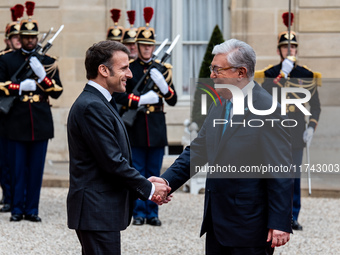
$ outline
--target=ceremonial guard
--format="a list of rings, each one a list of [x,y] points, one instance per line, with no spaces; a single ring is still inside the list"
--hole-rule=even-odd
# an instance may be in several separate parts
[[[12,179],[11,189],[12,193],[11,214],[10,221],[19,221],[23,219],[39,223],[41,219],[38,215],[38,210],[41,186],[48,141],[48,139],[53,138],[53,122],[50,106],[49,97],[58,98],[61,94],[63,89],[59,78],[59,74],[56,59],[46,55],[42,55],[37,52],[38,38],[38,25],[37,21],[32,19],[35,2],[25,2],[28,19],[21,20],[20,27],[20,38],[22,46],[20,50],[9,52],[0,57],[0,91],[4,96],[14,98],[13,104],[5,118],[5,126],[6,130],[5,134],[8,140],[9,167]],[[17,71],[22,69],[22,73]]]
[[[0,212],[10,212],[11,209],[10,204],[11,200],[10,189],[10,175],[8,165],[7,143],[7,139],[5,135],[4,124],[5,118],[4,114],[0,112],[0,184],[3,192],[2,197],[0,204],[4,204],[2,208],[0,208]],[[6,47],[0,54],[1,55],[5,54],[10,51],[15,50],[19,50],[21,47],[19,32],[20,28],[20,20],[23,15],[24,11],[24,5],[18,4],[11,8],[10,9],[12,18],[12,22],[7,25],[5,31],[5,40]]]
[[[122,26],[118,26],[118,22],[120,17],[120,14],[121,10],[117,9],[112,9],[110,10],[111,14],[111,17],[114,23],[114,26],[109,27],[109,28],[107,31],[107,36],[106,40],[111,40],[119,42],[121,42],[121,40],[123,33],[124,28]]]
[[[255,72],[255,80],[262,84],[262,87],[272,94],[272,88],[278,88],[278,99],[280,103],[281,93],[280,89],[284,87],[299,88],[309,89],[311,96],[309,103],[311,116],[309,116],[307,127],[304,113],[294,105],[287,105],[287,109],[288,119],[292,119],[296,121],[296,126],[291,128],[292,136],[292,152],[293,162],[296,167],[296,176],[294,184],[293,215],[293,221],[292,228],[295,230],[303,230],[302,226],[298,222],[298,217],[301,206],[300,183],[300,167],[302,163],[303,149],[305,146],[309,147],[315,130],[317,126],[321,110],[317,86],[321,86],[321,73],[314,72],[305,66],[298,65],[296,60],[298,44],[295,31],[284,31],[278,35],[278,45],[277,52],[281,59],[281,63],[277,65],[268,67],[263,70]],[[306,96],[302,93],[288,93],[286,97],[291,99],[296,98],[303,98]],[[289,13],[285,13],[282,15],[285,26],[289,27],[288,21]],[[294,16],[291,13],[291,25]]]
[[[137,46],[136,42],[137,28],[134,27],[135,17],[135,11],[133,10],[129,10],[131,11],[127,11],[127,14],[130,25],[130,27],[124,30],[123,33],[122,38],[122,42],[129,50],[130,51],[129,58],[135,60],[138,56]]]
[[[136,39],[138,50],[138,58],[130,62],[130,68],[133,74],[133,78],[127,81],[126,93],[114,94],[117,103],[122,105],[122,112],[124,120],[124,112],[128,110],[139,110],[132,126],[126,125],[132,149],[132,157],[133,165],[141,174],[147,178],[151,176],[159,176],[164,154],[164,149],[167,144],[167,137],[164,106],[164,100],[169,106],[174,106],[177,101],[177,96],[172,81],[172,65],[156,62],[152,59],[152,55],[155,48],[155,30],[148,25],[153,15],[153,10],[150,6],[143,9],[146,26],[138,28]],[[133,225],[142,225],[145,223],[156,226],[160,226],[161,222],[158,217],[158,205],[151,201],[136,200],[133,216]],[[141,79],[143,79],[140,87],[138,87],[138,92],[141,92],[152,83],[155,83],[150,90],[138,95],[132,92]],[[150,72],[144,80],[143,76],[146,72]],[[148,68],[153,65],[155,68]]]
[[[12,22],[8,24],[7,25],[5,31],[5,40],[6,48],[5,47],[4,51],[10,50],[8,49],[17,50],[21,48],[21,46],[19,33],[20,27],[20,19],[22,18],[24,11],[24,6],[20,4],[18,4],[11,8],[10,9],[12,18]]]

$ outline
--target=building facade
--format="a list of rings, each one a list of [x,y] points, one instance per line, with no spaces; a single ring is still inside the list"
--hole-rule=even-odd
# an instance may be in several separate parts
[[[283,12],[288,11],[288,0],[273,1],[268,0],[130,0],[48,0],[36,0],[34,18],[38,21],[41,34],[53,27],[55,32],[63,23],[65,27],[48,54],[59,57],[60,76],[64,86],[63,95],[57,100],[52,100],[55,129],[55,138],[49,143],[47,159],[57,161],[68,161],[66,122],[69,108],[82,90],[86,82],[84,63],[86,50],[94,43],[105,39],[107,28],[113,25],[110,15],[110,8],[122,9],[119,25],[129,27],[126,10],[136,10],[136,26],[143,26],[143,7],[150,6],[156,10],[150,26],[155,28],[157,44],[161,43],[166,38],[173,40],[177,34],[181,35],[169,61],[173,66],[174,84],[179,96],[179,101],[175,108],[167,108],[168,138],[170,146],[181,146],[184,120],[190,118],[190,78],[197,78],[207,44],[215,25],[219,25],[225,39],[236,38],[249,43],[257,53],[257,69],[261,69],[270,64],[275,64],[280,61],[276,52],[277,34],[285,29],[281,16]],[[322,145],[312,147],[312,153],[317,156],[320,150],[328,152],[331,159],[334,152],[339,152],[340,134],[334,127],[340,125],[340,120],[334,119],[334,113],[339,117],[340,107],[338,84],[340,68],[337,64],[340,59],[340,0],[319,1],[315,0],[291,0],[291,5],[295,18],[292,28],[297,34],[299,42],[298,61],[315,71],[321,72],[323,76],[323,86],[319,89],[322,111],[320,122],[313,142]],[[18,3],[24,4],[24,0],[13,1],[7,0],[0,0],[0,36],[4,36],[5,25],[11,20],[9,8]]]

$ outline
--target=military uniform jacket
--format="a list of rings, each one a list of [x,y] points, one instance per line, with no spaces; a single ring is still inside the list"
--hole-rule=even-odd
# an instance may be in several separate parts
[[[0,92],[2,96],[16,96],[13,106],[10,111],[5,117],[5,134],[9,139],[19,141],[26,141],[45,140],[53,137],[53,132],[54,134],[52,115],[49,102],[49,96],[55,99],[61,95],[63,89],[59,77],[59,73],[55,58],[44,56],[43,60],[41,61],[46,71],[46,77],[39,85],[37,82],[36,91],[22,91],[22,95],[19,95],[20,80],[11,80],[11,78],[24,62],[29,55],[20,50],[4,53],[0,58]],[[37,81],[37,77],[33,76],[29,78],[35,78]]]
[[[165,114],[163,110],[163,97],[169,106],[174,106],[177,101],[177,96],[172,81],[172,66],[168,64],[163,65],[155,63],[157,69],[160,70],[169,86],[169,90],[167,94],[163,95],[154,83],[153,90],[159,94],[159,101],[157,104],[147,105],[140,110],[132,127],[126,126],[128,132],[131,145],[135,147],[163,147],[167,145],[167,134],[166,129]],[[117,103],[123,106],[119,114],[123,114],[125,109],[137,109],[139,97],[131,93],[146,71],[153,62],[145,63],[138,58],[136,60],[130,63],[130,69],[133,74],[133,78],[128,80],[125,93],[114,93],[113,95]],[[149,76],[148,76],[138,90],[139,92],[143,91],[144,87],[148,86],[149,82],[153,82]]]
[[[279,79],[276,79],[280,73],[281,68],[281,64],[280,64],[255,72],[255,80],[262,83],[262,87],[271,94],[274,87],[278,88],[278,101],[281,102],[281,87],[301,87],[309,90],[311,94],[311,98],[309,102],[311,116],[309,116],[308,126],[316,129],[320,114],[321,111],[319,97],[317,87],[321,85],[321,74],[316,72],[311,71],[305,67],[296,65],[289,75],[288,79],[283,78]],[[291,128],[292,138],[292,145],[294,149],[300,149],[304,147],[303,134],[306,129],[305,115],[294,105],[287,105],[286,111],[289,119],[293,119],[297,122],[296,126]],[[293,93],[287,94],[287,98],[304,98],[305,94]]]

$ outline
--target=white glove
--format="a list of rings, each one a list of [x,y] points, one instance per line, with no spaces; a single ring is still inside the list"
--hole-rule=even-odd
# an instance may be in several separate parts
[[[36,84],[35,80],[31,79],[26,79],[20,83],[19,91],[19,95],[21,95],[22,91],[35,91],[36,89]]]
[[[150,91],[145,94],[140,96],[140,99],[138,103],[138,106],[142,105],[151,104],[155,104],[159,102],[159,97],[157,93],[154,91],[152,90]]]
[[[39,60],[38,60],[35,56],[30,58],[30,66],[35,74],[36,74],[39,79],[38,78],[38,83],[42,82],[46,76],[46,72],[45,69]]]
[[[163,76],[159,70],[155,68],[152,68],[150,71],[150,76],[151,78],[158,87],[163,95],[165,95],[169,90],[168,85],[165,80]]]
[[[292,70],[294,67],[294,62],[288,59],[285,59],[282,63],[281,71],[283,72],[285,76],[284,78],[287,78],[289,74]]]
[[[313,136],[314,133],[314,129],[312,127],[308,127],[304,132],[303,134],[303,138],[304,142],[308,145],[306,146],[310,146]]]

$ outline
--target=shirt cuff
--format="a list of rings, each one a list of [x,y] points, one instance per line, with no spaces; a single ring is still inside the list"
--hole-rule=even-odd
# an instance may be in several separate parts
[[[155,191],[155,186],[152,182],[152,187],[150,195],[148,199],[151,200],[152,197]]]

